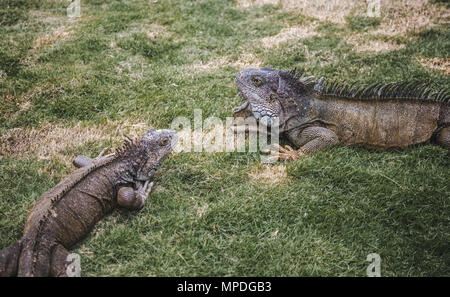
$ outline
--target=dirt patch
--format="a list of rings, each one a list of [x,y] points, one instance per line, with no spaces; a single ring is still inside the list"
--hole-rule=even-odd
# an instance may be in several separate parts
[[[436,57],[434,58],[418,58],[418,60],[421,64],[422,66],[440,71],[441,71],[447,75],[450,75],[450,58],[440,58]]]
[[[309,37],[318,35],[318,33],[314,31],[315,23],[312,23],[308,26],[302,26],[304,27],[298,26],[285,28],[280,31],[277,35],[263,38],[260,41],[262,46],[268,48],[272,48],[277,47],[281,44],[291,40],[296,40]]]
[[[82,145],[88,141],[111,140],[120,144],[124,133],[131,137],[136,137],[144,133],[148,127],[143,122],[132,123],[125,121],[120,122],[108,122],[103,125],[98,125],[86,126],[79,123],[72,126],[55,125],[47,124],[37,128],[18,128],[10,129],[0,137],[0,158],[5,157],[27,158],[30,156],[36,156],[40,159],[49,159],[55,157],[59,158],[67,164],[70,164],[74,156],[69,154],[63,153],[66,149]]]
[[[288,178],[285,165],[279,165],[267,166],[261,165],[256,168],[249,173],[250,178],[254,181],[258,183],[264,184],[270,186],[272,186],[286,182]]]

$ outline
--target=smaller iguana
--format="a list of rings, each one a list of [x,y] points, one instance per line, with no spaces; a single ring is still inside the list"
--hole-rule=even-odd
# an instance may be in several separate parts
[[[74,164],[81,168],[66,177],[57,185],[42,195],[35,203],[27,219],[23,236],[20,240],[0,252],[0,276],[66,276],[67,266],[72,263],[68,258],[68,249],[85,236],[102,217],[118,206],[134,209],[141,209],[151,190],[153,184],[151,180],[165,158],[171,153],[176,142],[176,132],[172,130],[157,130],[151,129],[138,139],[126,141],[124,145],[113,154],[102,156],[105,150],[94,160],[80,155],[74,160]]]
[[[446,88],[432,88],[429,84],[417,82],[401,83],[377,83],[370,85],[352,85],[327,81],[322,78],[317,80],[312,77],[301,78],[304,71],[297,73],[293,71],[288,72],[269,68],[246,69],[239,72],[236,77],[237,86],[244,100],[242,105],[235,108],[234,116],[253,116],[260,124],[270,127],[277,118],[279,131],[287,136],[290,141],[300,148],[296,151],[289,146],[285,148],[278,146],[279,152],[272,151],[275,158],[279,157],[285,160],[293,160],[305,155],[332,147],[339,143],[378,149],[399,148],[414,144],[430,142],[450,150],[450,90]]]

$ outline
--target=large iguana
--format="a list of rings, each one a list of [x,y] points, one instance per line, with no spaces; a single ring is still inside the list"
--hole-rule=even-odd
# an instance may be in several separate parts
[[[102,217],[118,206],[140,210],[151,190],[152,185],[151,180],[163,161],[171,152],[176,141],[176,132],[171,130],[155,130],[151,129],[138,139],[125,141],[125,145],[112,154],[91,159],[84,157],[77,157],[74,162],[76,166],[82,167],[66,177],[57,185],[42,195],[35,203],[28,217],[23,236],[20,240],[0,252],[0,276],[66,276],[66,269],[69,264],[68,249],[85,236]]]
[[[286,160],[296,159],[303,155],[327,149],[339,143],[346,145],[353,145],[376,149],[399,148],[414,144],[430,142],[450,150],[450,92],[448,88],[437,89],[427,84],[418,82],[402,83],[380,83],[359,86],[327,81],[322,78],[318,80],[312,77],[301,78],[304,71],[299,73],[276,70],[270,68],[246,69],[239,72],[236,77],[237,86],[245,102],[234,110],[234,116],[253,116],[259,123],[270,127],[277,117],[279,131],[300,149],[296,151],[289,146],[285,148],[278,146],[279,152],[275,151],[274,156]]]

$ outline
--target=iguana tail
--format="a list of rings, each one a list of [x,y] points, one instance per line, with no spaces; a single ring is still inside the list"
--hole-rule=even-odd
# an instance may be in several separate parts
[[[25,237],[0,252],[0,276],[4,277],[19,276],[34,276],[34,265],[36,261],[33,261],[34,257],[33,246],[33,242]]]
[[[23,238],[6,248],[0,251],[0,277],[13,277],[17,276],[22,277],[38,277],[55,276],[59,277],[63,276],[67,276],[67,267],[71,264],[74,259],[68,259],[69,252],[60,244],[55,244],[51,245],[47,244],[37,246],[38,250],[34,251],[36,247],[33,240],[23,237]]]
[[[22,248],[22,241],[18,241],[6,248],[0,251],[0,277],[11,277],[17,275],[19,259],[21,254]]]
[[[36,239],[32,237],[31,238],[24,237],[22,240],[22,248],[21,253],[18,260],[17,272],[17,276],[22,277],[46,277],[50,275],[51,251],[51,247],[48,241],[41,238],[40,242],[36,241]]]

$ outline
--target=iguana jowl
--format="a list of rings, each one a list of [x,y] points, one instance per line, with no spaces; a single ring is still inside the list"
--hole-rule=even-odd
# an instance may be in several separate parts
[[[326,81],[322,78],[318,81],[312,77],[301,78],[303,71],[299,73],[276,70],[269,68],[246,69],[239,72],[236,77],[237,86],[245,102],[234,110],[234,116],[253,116],[261,124],[270,126],[277,117],[279,132],[285,134],[299,149],[295,151],[287,145],[286,148],[279,147],[281,153],[274,155],[286,160],[296,159],[303,155],[326,149],[339,143],[379,149],[399,148],[418,143],[431,142],[450,150],[450,90],[446,89],[435,90],[426,84],[417,82],[403,83],[380,83],[364,86],[358,86]]]
[[[69,254],[68,249],[85,236],[102,217],[118,206],[134,209],[141,209],[152,187],[151,179],[165,158],[171,153],[176,141],[176,132],[171,130],[155,130],[151,129],[138,139],[128,141],[113,154],[93,159],[78,157],[74,160],[75,166],[82,167],[62,180],[59,184],[45,193],[37,200],[28,217],[22,239],[0,252],[0,276],[66,276],[66,269],[69,264],[66,258]]]

